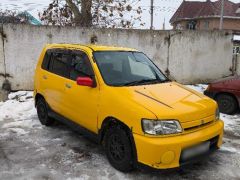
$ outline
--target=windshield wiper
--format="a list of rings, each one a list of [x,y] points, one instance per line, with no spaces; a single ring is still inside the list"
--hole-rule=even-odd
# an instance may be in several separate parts
[[[151,83],[161,83],[162,81],[158,79],[142,79],[144,80],[132,81],[134,82],[125,83],[124,86],[131,86],[143,84],[148,83],[146,84]]]

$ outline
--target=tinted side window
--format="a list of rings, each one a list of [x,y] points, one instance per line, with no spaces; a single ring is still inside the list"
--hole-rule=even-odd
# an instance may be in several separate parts
[[[53,52],[51,56],[51,60],[49,66],[50,71],[56,74],[64,77],[69,78],[69,72],[70,68],[69,70],[70,57],[70,53],[64,52]]]
[[[49,63],[51,55],[49,51],[50,50],[46,51],[42,64],[41,68],[42,66],[42,69],[47,70],[49,69]]]
[[[77,78],[78,77],[90,77],[93,73],[90,62],[87,55],[83,52],[79,51],[76,52],[73,52],[71,56],[72,61],[71,59],[70,72],[70,79],[75,81]]]

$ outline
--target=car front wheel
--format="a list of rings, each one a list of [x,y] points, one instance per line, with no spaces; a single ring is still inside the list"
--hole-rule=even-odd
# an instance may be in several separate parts
[[[128,172],[132,170],[133,170],[133,156],[131,144],[128,133],[120,127],[112,127],[106,132],[105,139],[105,149],[107,157],[111,165],[118,170],[124,172]]]

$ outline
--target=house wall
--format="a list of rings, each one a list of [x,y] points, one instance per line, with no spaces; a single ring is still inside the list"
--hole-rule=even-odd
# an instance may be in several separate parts
[[[160,31],[138,30],[104,29],[84,29],[77,27],[65,27],[41,26],[19,25],[8,24],[3,26],[3,31],[6,37],[4,40],[4,47],[2,47],[2,39],[0,39],[0,73],[6,68],[7,78],[11,84],[13,90],[33,90],[33,82],[34,70],[39,56],[44,45],[48,43],[77,43],[86,44],[90,43],[91,37],[96,36],[98,40],[98,44],[112,45],[129,47],[138,49],[149,55],[163,72],[169,72],[169,76],[175,79],[179,82],[187,84],[205,82],[231,74],[230,69],[232,65],[232,53],[233,45],[231,41],[232,37],[232,33],[222,32],[178,31]],[[0,87],[4,79],[0,76]],[[4,56],[6,67],[3,63]]]
[[[240,31],[240,19],[224,19],[223,24],[223,29],[228,30],[235,30]],[[211,19],[211,24],[210,29],[219,29],[219,23],[220,23],[219,19]]]
[[[195,20],[197,21],[196,29],[198,30],[217,30],[219,29],[220,19],[218,18],[207,18],[203,19],[199,19]],[[223,29],[228,30],[233,30],[240,31],[240,19],[224,19],[223,28]],[[186,20],[182,20],[184,21],[180,21],[173,24],[173,28],[176,29],[177,24],[180,24],[183,28],[183,30],[185,30],[187,29],[187,25],[188,21]],[[205,24],[206,21],[210,22],[209,23],[209,27],[210,28],[206,29]]]
[[[240,76],[240,54],[238,54],[237,57],[236,70],[236,74]]]

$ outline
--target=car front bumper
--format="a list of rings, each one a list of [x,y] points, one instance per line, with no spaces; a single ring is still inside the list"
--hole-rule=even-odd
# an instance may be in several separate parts
[[[135,142],[137,153],[137,159],[139,163],[149,166],[156,169],[163,169],[176,168],[187,163],[186,161],[182,160],[181,156],[184,149],[190,148],[196,145],[209,141],[211,141],[211,146],[210,144],[209,152],[214,150],[220,148],[221,144],[222,144],[223,130],[224,125],[223,121],[220,120],[215,123],[209,126],[204,128],[197,131],[186,134],[168,137],[150,137],[134,134],[133,135]]]

